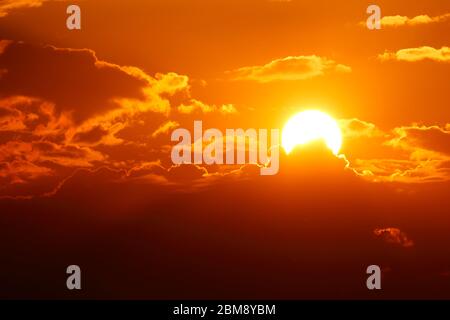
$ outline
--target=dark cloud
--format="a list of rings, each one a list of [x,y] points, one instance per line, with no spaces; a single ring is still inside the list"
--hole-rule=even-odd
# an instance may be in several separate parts
[[[80,132],[76,133],[72,139],[73,142],[78,143],[82,143],[93,144],[100,141],[102,138],[108,134],[108,130],[106,130],[100,126],[96,126],[91,128],[89,128],[91,129],[85,132]]]
[[[171,106],[170,97],[182,92],[189,98],[189,78],[175,73],[157,74],[153,78],[138,68],[121,66],[98,60],[94,51],[87,49],[58,48],[51,46],[43,46],[11,41],[0,41],[0,70],[5,70],[0,78],[0,157],[2,181],[12,185],[1,189],[0,196],[23,196],[25,189],[34,190],[46,180],[49,184],[40,192],[27,195],[33,197],[47,192],[59,184],[47,180],[50,174],[61,181],[71,174],[67,169],[88,168],[107,166],[122,168],[127,170],[143,163],[167,156],[162,144],[167,144],[167,137],[158,136],[151,141],[151,134],[163,124],[168,122],[167,117]],[[7,194],[15,189],[18,194]],[[15,186],[21,185],[19,192]]]
[[[402,127],[395,129],[398,136],[396,140],[398,144],[403,144],[405,147],[420,148],[427,150],[444,153],[450,156],[450,131],[445,129],[438,126],[411,126],[407,127]]]
[[[69,112],[75,122],[80,122],[95,115],[103,114],[118,107],[113,98],[125,98],[144,99],[142,90],[147,84],[144,80],[134,77],[116,65],[99,61],[92,50],[84,49],[61,49],[50,46],[40,47],[19,42],[15,42],[8,45],[0,56],[0,68],[8,71],[0,78],[1,94],[5,96],[21,95],[41,98],[55,104],[57,113]]]

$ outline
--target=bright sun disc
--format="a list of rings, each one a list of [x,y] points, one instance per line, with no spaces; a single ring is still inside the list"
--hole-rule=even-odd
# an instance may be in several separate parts
[[[299,113],[290,118],[284,127],[282,133],[282,145],[286,153],[290,153],[294,148],[296,146],[305,144],[315,140],[323,139],[327,147],[337,156],[342,144],[342,136],[341,131],[336,121],[328,115],[320,111],[314,110],[307,110]]]

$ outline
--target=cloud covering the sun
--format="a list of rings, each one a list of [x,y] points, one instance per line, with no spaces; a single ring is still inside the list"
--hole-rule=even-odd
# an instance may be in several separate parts
[[[339,72],[346,73],[351,72],[351,67],[338,63],[333,60],[315,55],[311,55],[307,56],[289,56],[284,58],[276,59],[264,65],[259,65],[242,67],[231,71],[227,71],[226,73],[230,79],[236,81],[241,80],[258,81],[256,82],[266,83],[274,81],[288,81],[303,80],[323,75],[332,72]]]
[[[434,48],[429,46],[421,46],[423,47],[401,49],[395,52],[391,52],[387,51],[382,54],[379,54],[378,57],[381,61],[393,60],[411,62],[415,62],[425,60],[429,60],[437,62],[450,62],[450,47],[444,46],[439,49]]]

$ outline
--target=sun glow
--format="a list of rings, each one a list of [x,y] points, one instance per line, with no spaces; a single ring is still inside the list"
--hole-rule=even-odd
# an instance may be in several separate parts
[[[320,111],[314,110],[308,110],[299,113],[291,117],[283,128],[282,135],[282,146],[288,155],[297,145],[303,145],[313,141],[323,139],[327,147],[337,156],[342,144],[342,136],[341,131],[336,121],[328,115]]]

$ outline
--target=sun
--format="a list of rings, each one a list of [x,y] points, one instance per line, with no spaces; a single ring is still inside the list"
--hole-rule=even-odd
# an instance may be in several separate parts
[[[327,147],[337,156],[342,144],[342,136],[341,131],[336,121],[331,117],[325,113],[317,110],[308,110],[299,113],[291,117],[283,128],[282,135],[282,146],[288,155],[297,145],[303,145],[313,141],[323,139]]]

